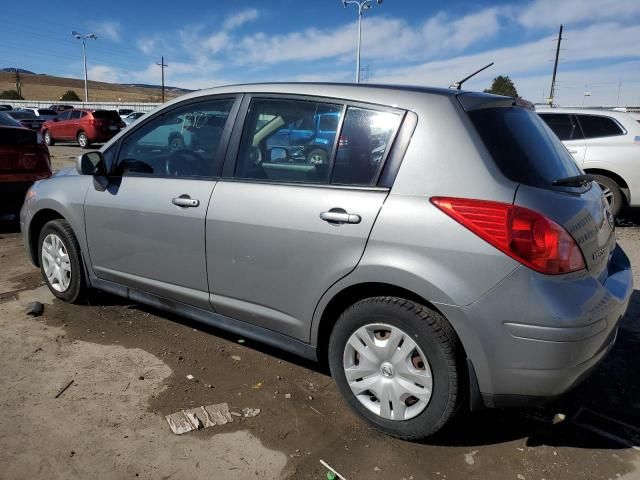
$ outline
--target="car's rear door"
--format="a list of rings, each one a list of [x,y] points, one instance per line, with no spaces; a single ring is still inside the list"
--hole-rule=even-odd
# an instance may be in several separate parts
[[[168,145],[150,147],[139,140],[188,112],[203,111],[226,117],[228,125],[232,123],[240,101],[234,96],[226,96],[185,103],[153,116],[120,139],[116,161],[106,189],[97,182],[90,188],[85,201],[86,231],[91,261],[94,271],[99,278],[204,309],[210,309],[205,256],[205,217],[211,195],[222,167],[230,126],[216,142],[208,142],[206,148],[170,150]]]
[[[71,109],[66,111],[62,112],[57,116],[55,121],[51,123],[49,128],[51,136],[55,139],[66,139],[69,137],[66,133],[66,127],[72,113]]]
[[[384,137],[388,152],[404,112],[384,107],[351,104],[338,100],[277,96],[247,96],[245,108],[247,112],[243,125],[240,115],[231,141],[223,177],[216,187],[207,216],[206,234],[208,274],[212,304],[217,312],[306,341],[309,336],[310,321],[318,300],[327,288],[354,269],[362,256],[368,237],[389,189],[376,186],[382,165],[373,161],[373,135]],[[310,121],[318,110],[335,112],[341,119],[331,138],[329,163],[317,164],[291,159],[283,161],[282,148],[272,147],[271,139],[292,123]],[[350,138],[349,149],[341,165],[334,165],[340,132]],[[269,118],[269,123],[260,123],[261,118]]]
[[[540,116],[563,143],[578,165],[582,167],[585,158],[587,147],[582,131],[574,114],[566,113],[542,113],[541,111]]]
[[[77,134],[80,129],[80,120],[83,114],[87,113],[79,110],[72,110],[69,120],[65,122],[64,129],[64,133],[66,138],[75,139]]]

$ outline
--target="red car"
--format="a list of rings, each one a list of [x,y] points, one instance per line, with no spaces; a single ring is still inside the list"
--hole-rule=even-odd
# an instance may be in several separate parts
[[[116,111],[83,109],[71,109],[60,113],[57,117],[44,123],[41,130],[46,144],[51,147],[58,141],[77,141],[82,148],[89,148],[92,142],[106,142],[119,132],[125,125]]]
[[[20,123],[10,117],[5,112],[0,112],[0,210],[4,213],[14,213],[18,211],[23,202],[25,194],[34,181],[50,177],[52,172],[48,147],[43,144],[40,133],[23,127]]]

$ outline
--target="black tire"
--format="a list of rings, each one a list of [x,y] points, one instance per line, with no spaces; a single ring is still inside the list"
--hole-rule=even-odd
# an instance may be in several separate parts
[[[593,175],[595,180],[601,187],[609,204],[610,210],[613,216],[616,217],[624,206],[626,202],[624,196],[617,183],[610,178],[602,175]]]
[[[77,239],[71,227],[67,221],[62,219],[57,219],[48,222],[44,225],[40,233],[38,241],[38,252],[41,271],[44,280],[53,295],[62,300],[69,303],[77,303],[84,299],[88,289],[85,278],[81,252]],[[62,242],[69,258],[71,269],[71,278],[68,288],[62,292],[55,289],[46,276],[42,252],[44,239],[50,234],[55,234]]]
[[[52,138],[49,130],[45,130],[43,135],[44,137],[45,144],[48,146],[54,146],[55,144],[55,142],[53,138]]]
[[[330,369],[340,391],[351,408],[376,429],[386,434],[403,439],[415,441],[431,436],[443,427],[458,410],[462,403],[465,390],[465,373],[459,340],[451,326],[442,315],[418,303],[397,297],[372,297],[358,302],[347,309],[338,320],[331,334],[328,355]],[[383,323],[399,328],[412,338],[424,353],[431,368],[433,383],[432,395],[425,409],[415,417],[407,420],[388,420],[370,411],[355,396],[348,385],[343,366],[343,357],[348,339],[360,327],[374,323]]]
[[[327,165],[328,161],[328,157],[327,152],[323,149],[317,148],[310,151],[307,155],[307,163],[312,164]]]
[[[83,131],[79,131],[77,135],[77,139],[78,143],[81,148],[86,149],[90,148],[91,144],[91,142],[88,137],[86,133]]]

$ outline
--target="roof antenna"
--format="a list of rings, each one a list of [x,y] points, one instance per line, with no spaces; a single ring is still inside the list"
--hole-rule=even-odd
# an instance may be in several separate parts
[[[494,65],[494,62],[491,62],[463,79],[450,85],[449,88],[454,89],[461,90],[462,85],[468,80],[484,70]]]

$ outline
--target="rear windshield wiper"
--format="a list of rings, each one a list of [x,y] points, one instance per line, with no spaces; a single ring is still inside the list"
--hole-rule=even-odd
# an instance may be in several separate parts
[[[552,182],[552,185],[557,186],[562,186],[577,187],[586,186],[594,181],[594,177],[589,174],[582,174],[580,175],[572,176],[564,178],[558,179]]]

